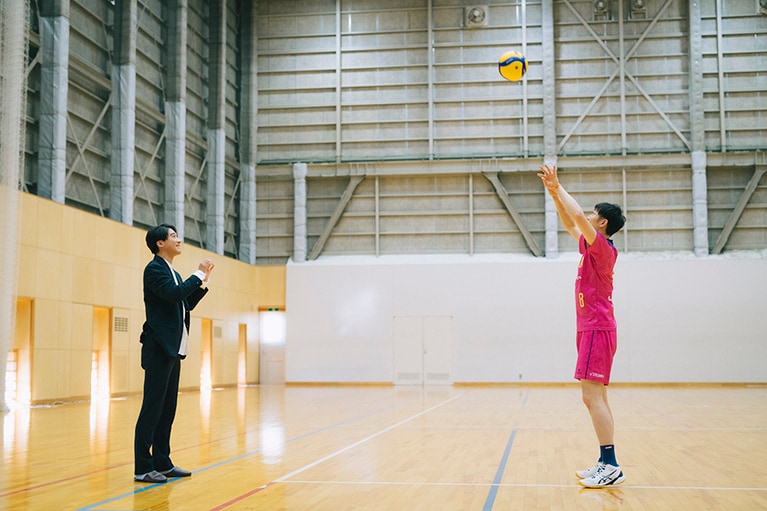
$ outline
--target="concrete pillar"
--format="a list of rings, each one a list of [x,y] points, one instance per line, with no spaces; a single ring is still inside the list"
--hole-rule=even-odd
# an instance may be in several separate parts
[[[557,165],[556,119],[555,102],[556,93],[555,86],[555,57],[553,28],[554,24],[554,15],[553,0],[542,0],[541,8],[542,12],[542,44],[543,98],[544,159],[543,163]],[[558,229],[559,221],[556,206],[544,187],[543,191],[545,198],[545,256],[550,258],[558,256]]]
[[[240,219],[239,259],[250,264],[256,264],[257,249],[256,240],[256,202],[257,198],[256,177],[256,168],[255,164],[242,161],[240,164]]]
[[[209,46],[210,63],[209,71],[208,118],[207,123],[208,135],[206,227],[206,249],[219,254],[224,253],[225,197],[225,157],[226,145],[225,122],[226,56],[226,6],[224,0],[212,0],[209,4]]]
[[[133,200],[134,188],[135,138],[136,102],[136,44],[137,22],[137,0],[117,0],[115,4],[115,44],[112,71],[112,95],[111,174],[109,218],[132,226],[134,207]]]
[[[306,188],[307,164],[303,163],[296,163],[293,165],[294,187],[294,245],[293,262],[305,262],[307,254],[307,193]]]
[[[207,250],[223,255],[224,250],[225,198],[225,154],[226,134],[223,127],[216,129],[208,129],[208,143],[206,205],[206,237],[205,246]]]
[[[708,225],[707,182],[704,112],[703,57],[702,26],[700,0],[690,0],[689,5],[690,33],[690,117],[691,153],[693,208],[693,229],[694,253],[699,256],[709,255]]]
[[[694,251],[697,256],[705,256],[709,254],[708,228],[707,178],[707,155],[705,151],[694,151],[691,156],[692,162],[693,226],[693,230]]]
[[[6,277],[0,280],[0,413],[10,410],[5,400],[6,382],[6,362],[8,353],[12,346],[15,333],[17,289],[18,232],[20,212],[19,203],[21,194],[19,190],[20,176],[24,167],[24,149],[23,145],[25,125],[24,119],[26,91],[26,58],[28,47],[27,2],[7,2],[2,9],[4,29],[0,49],[0,67],[4,75],[0,83],[0,265]]]
[[[243,2],[241,15],[243,19],[241,38],[241,77],[240,89],[241,93],[240,136],[240,216],[239,259],[255,265],[257,252],[256,239],[256,218],[257,214],[256,201],[257,197],[256,178],[257,144],[258,87],[257,78],[257,11],[255,2]]]
[[[41,53],[39,140],[37,194],[60,203],[65,203],[66,159],[66,149],[69,37],[69,23],[70,7],[69,0],[43,0],[40,5],[41,13],[40,23]]]
[[[185,227],[185,172],[186,130],[186,106],[185,101],[186,79],[187,23],[188,9],[187,0],[169,0],[167,12],[167,40],[165,46],[167,54],[166,79],[166,101],[165,105],[166,127],[166,145],[164,182],[165,188],[164,221],[175,226],[179,236],[183,239]]]

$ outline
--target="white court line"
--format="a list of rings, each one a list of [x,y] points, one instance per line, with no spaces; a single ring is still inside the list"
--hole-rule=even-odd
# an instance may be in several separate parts
[[[767,431],[767,426],[743,427],[680,427],[672,428],[659,426],[655,427],[627,426],[622,428],[623,431],[653,431],[695,433],[698,432],[763,432]],[[454,425],[448,424],[446,425],[436,425],[430,426],[431,429],[440,430],[482,430],[495,431],[499,430],[508,431],[509,424],[464,425],[456,424]],[[584,426],[548,426],[530,425],[528,426],[516,424],[512,427],[516,430],[549,431],[581,431],[587,429],[593,429],[592,425],[584,423]]]
[[[578,488],[586,490],[588,489],[577,484],[541,484],[507,483],[496,484],[492,483],[437,482],[397,481],[339,481],[317,480],[293,480],[284,482],[291,484],[349,485],[392,486],[415,486],[488,487],[495,486],[513,488]],[[680,490],[729,491],[767,491],[767,487],[756,487],[750,488],[691,486],[662,486],[628,485],[622,484],[617,486],[602,488],[602,490],[637,489],[660,490]]]
[[[274,480],[271,484],[281,483],[296,475],[333,458],[368,441],[392,430],[412,420],[428,413],[463,396],[463,392],[449,399],[420,412],[386,428],[364,438],[343,448],[315,461]]]

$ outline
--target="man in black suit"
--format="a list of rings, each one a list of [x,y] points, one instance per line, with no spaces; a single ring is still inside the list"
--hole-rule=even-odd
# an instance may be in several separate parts
[[[162,224],[149,230],[146,236],[146,243],[154,257],[145,268],[143,278],[144,298],[146,317],[141,336],[141,365],[145,372],[142,405],[136,424],[134,447],[135,463],[134,480],[138,482],[162,483],[173,477],[191,477],[191,472],[175,467],[170,458],[170,433],[176,410],[180,371],[180,360],[186,357],[188,348],[188,332],[190,321],[190,312],[208,291],[207,282],[214,265],[210,259],[202,260],[194,274],[184,281],[172,266],[173,258],[180,254],[182,242],[173,226]]]

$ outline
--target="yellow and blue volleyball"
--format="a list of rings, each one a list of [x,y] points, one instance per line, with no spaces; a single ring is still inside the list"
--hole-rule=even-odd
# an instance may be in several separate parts
[[[500,57],[498,65],[499,73],[506,79],[513,82],[519,81],[525,74],[527,70],[527,62],[525,57],[521,53],[514,51],[510,51],[505,53]]]

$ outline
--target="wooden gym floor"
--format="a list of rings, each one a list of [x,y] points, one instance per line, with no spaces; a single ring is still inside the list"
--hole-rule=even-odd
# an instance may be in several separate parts
[[[609,490],[580,489],[572,472],[592,465],[599,451],[577,384],[556,386],[375,387],[371,386],[262,386],[182,393],[172,437],[173,459],[177,466],[193,471],[193,476],[156,485],[133,483],[133,430],[141,397],[18,409],[2,416],[2,464],[0,468],[0,510],[138,510],[388,510],[762,510],[767,509],[767,386],[611,386],[610,399],[616,421],[617,454],[627,478],[622,486]]]

